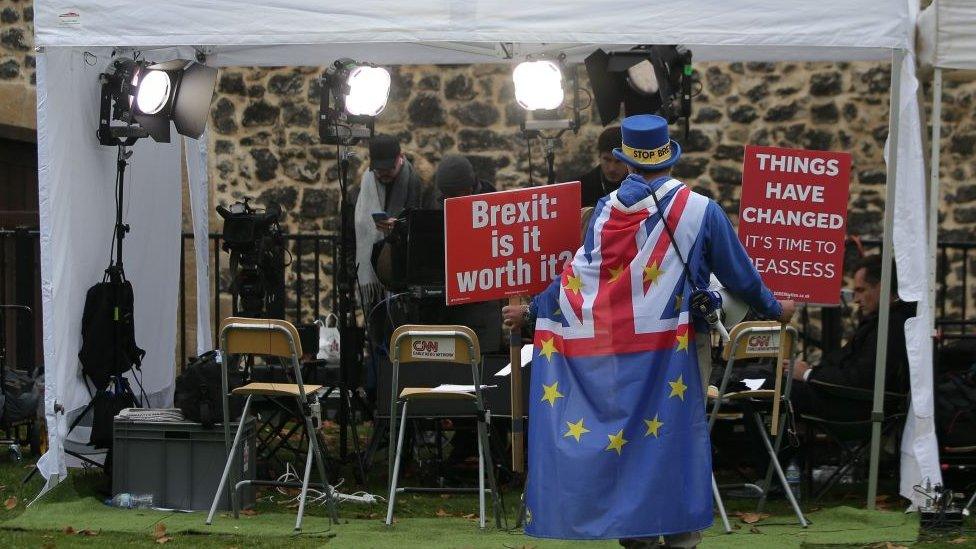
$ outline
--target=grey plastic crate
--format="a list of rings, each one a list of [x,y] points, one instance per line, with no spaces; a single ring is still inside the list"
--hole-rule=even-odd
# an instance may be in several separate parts
[[[194,422],[138,422],[116,419],[114,424],[113,493],[150,494],[154,495],[154,506],[190,510],[209,510],[225,463],[226,456],[223,427],[218,425],[209,430]],[[255,447],[254,418],[248,419],[232,470],[243,472],[236,480],[255,479]],[[242,506],[247,507],[254,502],[254,489],[248,485],[242,489]],[[225,510],[231,509],[226,489],[220,501],[219,508]],[[232,437],[237,428],[237,423],[232,423]]]

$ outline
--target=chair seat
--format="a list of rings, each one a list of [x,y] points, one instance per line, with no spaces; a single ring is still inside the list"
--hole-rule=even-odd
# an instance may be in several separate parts
[[[475,400],[476,397],[474,393],[462,391],[436,391],[431,388],[425,388],[407,387],[402,390],[399,396],[400,399],[408,400],[423,399],[438,399],[461,400]]]
[[[245,395],[284,396],[298,397],[301,395],[298,384],[255,382],[233,389],[231,394],[238,395]],[[313,394],[323,387],[320,385],[316,385],[304,384],[305,395]]]
[[[726,394],[725,398],[729,400],[744,400],[748,399],[759,400],[773,400],[775,392],[774,390],[766,389],[761,389],[759,390],[751,390],[735,392]]]

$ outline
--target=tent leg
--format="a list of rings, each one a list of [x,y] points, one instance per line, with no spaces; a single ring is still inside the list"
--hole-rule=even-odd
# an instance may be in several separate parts
[[[935,68],[932,95],[932,125],[930,183],[928,230],[929,273],[929,305],[932,332],[935,336],[937,269],[938,235],[940,195],[940,159],[942,92],[942,68]]]
[[[906,53],[904,49],[896,49],[892,51],[891,72],[888,150],[886,172],[886,189],[882,249],[882,268],[876,362],[872,414],[872,430],[867,502],[867,509],[874,510],[876,501],[878,478],[883,410],[889,324],[893,246],[893,226],[894,220],[900,122],[900,93],[902,66]]]

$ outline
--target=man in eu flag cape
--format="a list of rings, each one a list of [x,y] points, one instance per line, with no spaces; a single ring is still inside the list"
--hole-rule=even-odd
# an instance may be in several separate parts
[[[628,164],[631,173],[618,190],[599,200],[589,221],[582,245],[560,276],[523,311],[505,310],[507,325],[535,324],[534,348],[529,410],[528,471],[526,490],[526,534],[539,537],[571,539],[619,539],[627,547],[656,547],[661,535],[669,547],[694,547],[700,539],[699,531],[712,525],[711,454],[705,411],[702,369],[710,368],[707,322],[691,315],[689,307],[694,290],[707,288],[711,272],[731,292],[764,316],[788,321],[793,313],[793,302],[778,302],[761,281],[721,207],[670,176],[670,169],[682,154],[679,144],[669,138],[666,120],[653,114],[628,117],[622,123],[622,146],[613,153]]]

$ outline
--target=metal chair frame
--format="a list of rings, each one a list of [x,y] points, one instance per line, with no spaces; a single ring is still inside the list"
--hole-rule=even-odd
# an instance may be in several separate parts
[[[235,483],[229,491],[234,517],[239,518],[238,490],[248,485],[272,486],[301,488],[299,507],[294,530],[300,532],[304,515],[307,492],[310,485],[310,477],[314,458],[321,480],[320,487],[326,491],[330,514],[334,521],[337,517],[334,494],[328,483],[323,456],[319,445],[306,390],[302,380],[300,359],[302,352],[295,327],[285,321],[273,319],[256,319],[229,317],[222,323],[220,338],[223,361],[227,361],[230,355],[245,354],[260,354],[291,359],[298,393],[295,400],[302,415],[309,448],[307,455],[302,483],[272,481],[268,480],[245,480]],[[246,391],[248,385],[234,390],[239,393],[247,395],[236,433],[231,443],[230,424],[229,388],[226,368],[221,366],[221,374],[224,436],[228,457],[206,521],[207,526],[212,523],[222,493],[230,475],[237,448],[241,441],[244,425],[254,396],[274,397],[274,392],[262,392],[261,387]],[[232,335],[249,333],[268,333],[267,345],[260,347],[252,345],[249,349],[246,341],[239,344],[229,342]],[[278,384],[284,387],[292,384]]]
[[[793,327],[788,325],[785,330],[785,341],[780,341],[779,345],[788,345],[788,364],[785,387],[780,397],[787,405],[783,407],[775,439],[775,445],[771,442],[761,415],[754,405],[764,401],[772,401],[776,396],[772,390],[743,391],[726,395],[726,389],[736,360],[752,358],[778,358],[779,346],[758,351],[749,349],[748,337],[758,335],[779,336],[783,325],[774,321],[742,322],[735,326],[730,334],[730,341],[723,351],[726,364],[718,394],[714,401],[709,418],[709,433],[717,419],[723,403],[735,400],[744,401],[747,406],[746,415],[752,415],[770,459],[770,463],[767,469],[758,508],[760,512],[764,507],[772,480],[772,475],[775,473],[802,527],[807,527],[809,522],[804,515],[790,488],[778,458],[782,437],[786,424],[785,417],[787,413],[796,353],[797,330]],[[724,525],[729,524],[719,492],[714,489]],[[774,369],[775,375],[784,375],[780,372],[781,364],[776,364]]]
[[[501,505],[488,438],[488,428],[491,413],[485,410],[481,386],[480,366],[481,362],[480,349],[476,335],[470,328],[456,325],[405,325],[397,328],[391,336],[390,354],[392,370],[389,448],[389,472],[390,484],[386,522],[387,526],[393,525],[393,512],[397,493],[407,489],[397,487],[408,413],[408,404],[411,399],[427,398],[425,399],[456,398],[473,400],[476,408],[477,418],[479,468],[478,472],[479,514],[479,527],[484,529],[486,525],[485,497],[487,490],[492,494],[496,526],[501,524]],[[434,361],[465,365],[470,364],[475,393],[438,393],[422,388],[404,388],[398,393],[400,363]],[[454,353],[450,358],[414,357],[408,348],[416,338],[452,339],[455,345]],[[402,414],[400,424],[397,431],[397,402],[402,400]],[[485,488],[486,473],[489,481],[489,490]],[[455,493],[461,489],[443,490]],[[396,447],[391,443],[396,440]]]

